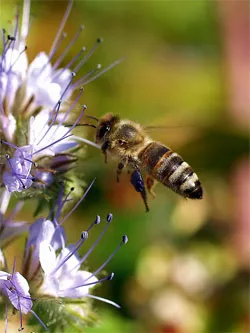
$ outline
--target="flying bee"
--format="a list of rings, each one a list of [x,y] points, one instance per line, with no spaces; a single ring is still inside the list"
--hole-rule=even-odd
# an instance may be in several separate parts
[[[116,170],[117,176],[117,181],[119,181],[119,177],[122,171],[126,167],[130,167],[133,171],[131,175],[131,182],[137,192],[141,194],[147,211],[149,210],[145,186],[149,192],[154,196],[153,187],[156,180],[160,182],[185,198],[196,199],[202,199],[203,193],[202,187],[197,175],[193,171],[191,167],[183,160],[181,156],[174,152],[168,147],[159,142],[152,140],[141,125],[129,120],[123,120],[111,113],[107,113],[103,117],[99,119],[96,127],[95,142],[100,145],[105,157],[105,162],[107,162],[107,154],[116,157],[120,160]],[[142,176],[142,171],[147,174],[145,184]]]

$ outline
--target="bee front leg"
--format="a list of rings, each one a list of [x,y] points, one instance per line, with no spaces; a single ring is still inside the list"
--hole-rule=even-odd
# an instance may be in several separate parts
[[[119,182],[119,178],[122,172],[123,168],[127,166],[128,160],[129,159],[125,158],[121,160],[117,167],[116,172],[117,178],[117,182]]]
[[[107,163],[107,150],[108,150],[110,146],[110,142],[109,141],[105,141],[101,147],[101,149],[104,155],[105,159],[105,163]]]
[[[148,175],[146,177],[146,187],[148,191],[154,199],[156,196],[156,195],[154,191],[153,190],[154,187],[156,183],[155,179],[152,176]]]

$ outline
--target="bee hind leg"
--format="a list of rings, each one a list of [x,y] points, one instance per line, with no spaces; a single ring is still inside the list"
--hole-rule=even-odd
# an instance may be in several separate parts
[[[153,189],[156,184],[156,182],[154,178],[152,176],[148,175],[146,177],[146,187],[148,191],[154,199],[156,196],[156,195]]]
[[[137,192],[139,192],[142,198],[147,212],[149,211],[149,208],[147,200],[147,194],[145,188],[144,181],[140,171],[137,168],[136,171],[135,169],[131,175],[131,179],[130,181],[131,183],[134,187]]]

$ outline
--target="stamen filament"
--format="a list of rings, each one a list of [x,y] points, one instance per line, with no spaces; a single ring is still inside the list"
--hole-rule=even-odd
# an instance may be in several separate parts
[[[86,55],[73,70],[73,71],[77,73],[78,71],[89,58],[91,57],[98,47],[103,40],[100,38],[99,37],[96,41],[96,42],[92,48]]]
[[[92,277],[97,275],[111,260],[118,251],[122,245],[127,243],[128,240],[126,235],[124,236],[123,236],[122,240],[119,245],[118,245],[114,251],[106,260],[100,267],[85,280],[85,282],[89,280]]]
[[[93,298],[94,299],[104,302],[108,304],[110,304],[117,308],[121,308],[118,304],[112,301],[98,296],[87,294],[85,297]]]
[[[80,200],[76,203],[76,204],[70,211],[63,219],[60,223],[61,226],[65,221],[73,212],[80,204],[84,199],[93,185],[96,179],[95,177],[93,180],[87,188],[84,193]]]
[[[48,328],[44,323],[35,312],[34,312],[31,308],[29,312],[31,312],[36,318],[44,328],[47,332],[48,330]]]
[[[83,53],[87,50],[85,49],[87,48],[83,47],[82,48],[72,60],[66,65],[62,68],[60,72],[57,72],[55,76],[53,77],[53,81],[54,81],[60,77],[64,71],[70,68],[73,64],[74,63],[78,60],[82,53]]]
[[[97,284],[100,283],[101,283],[107,280],[111,280],[113,278],[114,274],[115,273],[111,273],[110,275],[103,278],[99,280],[93,282],[87,283],[83,283],[83,284],[72,287],[73,288],[62,289],[59,291],[68,291],[73,290],[75,289],[84,287]]]
[[[54,71],[59,66],[64,58],[68,52],[72,47],[75,43],[84,29],[85,28],[84,25],[81,25],[81,26],[73,38],[64,51],[54,64],[52,68]]]
[[[61,137],[61,138],[46,146],[34,152],[33,155],[37,154],[37,153],[41,152],[41,151],[46,149],[63,140],[67,138],[72,136],[70,133],[69,135]]]
[[[73,270],[78,266],[82,264],[88,257],[99,242],[100,240],[103,236],[107,230],[108,226],[109,228],[110,223],[107,223],[105,226],[105,227],[99,236],[89,249],[84,256],[79,262],[80,263],[76,265],[72,270]]]
[[[123,59],[124,58],[120,59],[112,63],[112,64],[105,68],[97,74],[92,77],[88,80],[83,83],[83,85],[85,85],[93,81],[100,76],[120,63],[121,61],[122,63]]]
[[[73,3],[73,0],[69,0],[68,5],[65,12],[64,16],[62,20],[59,28],[55,38],[52,44],[51,49],[49,53],[50,54],[51,54],[56,46],[57,43],[60,37],[66,23],[69,15],[71,11]]]

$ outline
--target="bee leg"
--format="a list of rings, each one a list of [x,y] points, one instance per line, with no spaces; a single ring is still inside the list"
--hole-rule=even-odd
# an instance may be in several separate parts
[[[110,142],[109,141],[105,141],[101,147],[101,149],[104,155],[105,159],[105,163],[107,163],[107,151],[110,145]]]
[[[119,178],[121,174],[124,167],[126,167],[128,161],[127,158],[125,158],[121,160],[117,167],[116,173],[117,177],[117,182],[119,182]]]
[[[156,196],[156,195],[153,189],[154,185],[155,187],[156,182],[154,178],[149,175],[147,175],[146,178],[146,186],[148,191],[154,199]]]
[[[147,212],[149,211],[149,207],[147,201],[147,196],[146,192],[143,178],[140,171],[137,169],[135,170],[134,170],[131,176],[131,183],[134,187],[137,192],[139,192],[142,198]]]

